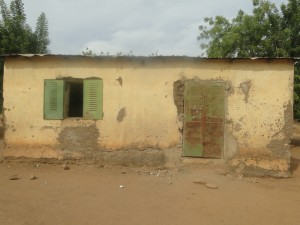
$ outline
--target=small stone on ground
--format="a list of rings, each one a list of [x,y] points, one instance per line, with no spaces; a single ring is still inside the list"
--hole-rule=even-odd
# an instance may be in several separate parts
[[[212,189],[218,189],[218,186],[215,184],[207,183],[206,186],[207,188]]]
[[[67,164],[63,164],[63,169],[65,170],[69,170],[70,168]]]

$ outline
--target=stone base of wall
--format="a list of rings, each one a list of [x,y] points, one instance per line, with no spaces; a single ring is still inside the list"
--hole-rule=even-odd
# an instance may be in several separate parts
[[[291,177],[290,166],[290,161],[289,159],[263,158],[250,158],[236,157],[227,162],[229,170],[234,173],[249,176],[263,176],[282,177],[284,178]]]
[[[148,148],[142,150],[134,149],[123,150],[109,151],[88,151],[82,155],[82,152],[62,151],[58,153],[54,149],[48,148],[38,149],[34,148],[30,149],[24,149],[6,148],[3,152],[3,157],[8,159],[19,158],[24,158],[39,159],[42,161],[52,160],[67,161],[79,161],[90,164],[91,163],[106,166],[118,166],[139,167],[143,166],[156,167],[176,167],[182,165],[182,150],[179,148],[173,148],[161,150],[160,149]]]
[[[255,158],[238,156],[226,162],[225,160],[221,159],[194,158],[186,157],[182,157],[182,148],[172,148],[163,150],[151,148],[147,148],[143,150],[134,149],[110,151],[102,151],[98,150],[85,152],[85,155],[81,152],[63,151],[57,152],[59,151],[49,148],[14,149],[16,148],[9,149],[7,148],[2,152],[4,158],[30,158],[42,161],[47,161],[51,162],[51,160],[64,161],[79,161],[83,163],[107,166],[115,166],[138,167],[146,166],[153,167],[179,167],[183,165],[211,165],[224,167],[226,164],[228,172],[233,173],[238,175],[255,176],[289,177],[291,176],[290,169],[290,159],[262,158],[257,157]]]
[[[182,165],[181,154],[181,149],[175,148],[167,149],[163,150],[148,148],[143,150],[131,149],[126,150],[110,151],[103,151],[95,152],[90,156],[85,156],[84,159],[90,161],[103,165],[117,166],[136,167],[146,166],[153,167],[174,167]],[[69,158],[69,155],[65,154],[63,159],[72,159],[71,154]]]

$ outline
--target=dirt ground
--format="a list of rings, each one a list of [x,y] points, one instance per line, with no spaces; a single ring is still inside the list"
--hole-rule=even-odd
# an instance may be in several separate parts
[[[213,165],[187,166],[175,169],[151,168],[111,168],[92,165],[69,165],[70,170],[64,170],[62,165],[39,163],[19,163],[6,161],[0,164],[0,225],[96,225],[100,224],[111,225],[201,225],[268,225],[300,225],[300,219],[300,161],[300,126],[296,125],[295,130],[295,138],[293,139],[291,172],[292,178],[283,179],[234,176],[225,173],[221,165]],[[202,183],[208,183],[218,188],[213,190]],[[33,174],[37,179],[29,179]]]

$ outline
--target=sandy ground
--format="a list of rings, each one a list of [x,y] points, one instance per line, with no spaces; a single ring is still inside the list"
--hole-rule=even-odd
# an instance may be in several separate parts
[[[233,225],[300,225],[300,167],[298,167],[300,160],[300,138],[293,141],[296,146],[291,149],[292,155],[292,177],[288,179],[236,177],[225,173],[222,167],[213,165],[189,166],[177,169],[141,168],[107,168],[88,165],[70,165],[70,170],[64,170],[61,165],[47,164],[5,162],[0,165],[0,225],[95,225],[99,224],[112,225],[202,225],[216,225],[220,224]],[[217,189],[211,189],[202,183],[209,183],[217,186]],[[29,179],[32,174],[36,176],[34,180]],[[20,178],[15,180],[9,178]]]

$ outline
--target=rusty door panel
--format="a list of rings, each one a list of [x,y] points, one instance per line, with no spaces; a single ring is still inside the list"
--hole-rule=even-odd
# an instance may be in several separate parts
[[[184,124],[183,153],[184,156],[204,157],[220,158],[222,157],[224,138],[224,119],[225,109],[224,98],[225,94],[224,83],[220,82],[202,82],[188,81],[185,83]]]
[[[185,152],[184,150],[185,156],[200,156],[202,155],[203,145],[203,141],[202,122],[200,121],[192,121],[190,122],[186,122],[185,127],[186,131],[184,135],[185,135],[185,139],[189,141],[187,142],[185,142]]]
[[[203,140],[203,157],[217,158],[221,158],[222,157],[223,143],[223,137],[224,133],[223,129],[223,123],[206,123],[205,128],[205,130]]]
[[[224,125],[225,105],[224,101],[225,91],[224,83],[215,83],[211,82],[207,91],[208,95],[207,94],[205,116],[205,122],[203,147],[204,145],[203,157],[219,158],[223,157],[222,156],[224,141]]]
[[[183,156],[190,156],[201,157],[203,153],[202,154],[203,148],[203,124],[202,117],[204,109],[204,89],[200,86],[192,82],[187,81],[185,84],[184,107],[184,128],[183,151]]]

